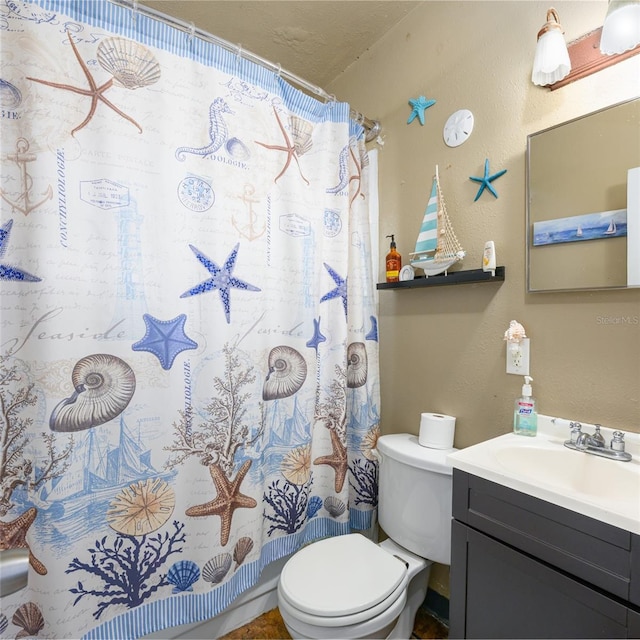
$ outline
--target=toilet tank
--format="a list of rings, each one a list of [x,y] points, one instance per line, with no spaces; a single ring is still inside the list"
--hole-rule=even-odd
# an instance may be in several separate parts
[[[456,449],[441,450],[424,447],[418,443],[418,437],[410,434],[392,434],[379,437],[376,447],[380,458],[379,475],[378,519],[383,530],[390,538],[403,547],[423,558],[445,564],[450,564],[452,503],[452,468],[445,458]]]

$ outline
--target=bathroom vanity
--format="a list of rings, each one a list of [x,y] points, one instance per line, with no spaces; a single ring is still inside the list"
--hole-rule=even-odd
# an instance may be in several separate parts
[[[454,467],[450,618],[450,638],[640,638],[640,462],[635,455],[632,463],[602,460],[593,465],[594,456],[564,448],[562,438],[544,433],[536,438],[524,438],[509,434],[450,455]],[[527,458],[535,460],[528,467]]]

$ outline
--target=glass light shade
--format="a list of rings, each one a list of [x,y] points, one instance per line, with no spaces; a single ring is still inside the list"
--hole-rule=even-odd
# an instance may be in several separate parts
[[[532,82],[537,85],[544,86],[555,83],[568,75],[571,69],[571,65],[567,47],[564,37],[561,30],[559,27],[553,27],[546,30],[538,39],[534,60],[532,76]]]
[[[631,0],[610,0],[608,10],[602,30],[600,45],[600,50],[603,54],[610,55],[619,54],[634,48],[640,44],[640,2]]]

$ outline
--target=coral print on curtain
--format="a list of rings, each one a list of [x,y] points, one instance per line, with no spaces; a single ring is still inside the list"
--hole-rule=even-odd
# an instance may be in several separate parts
[[[29,551],[28,586],[2,599],[1,637],[129,638],[214,616],[258,580],[263,567],[317,538],[368,529],[375,523],[378,472],[371,451],[377,440],[379,413],[378,341],[369,234],[369,168],[362,127],[350,119],[348,104],[323,104],[288,85],[279,75],[161,22],[105,0],[10,1],[0,6],[1,70],[0,290],[2,295],[0,373],[0,551],[19,547]]]

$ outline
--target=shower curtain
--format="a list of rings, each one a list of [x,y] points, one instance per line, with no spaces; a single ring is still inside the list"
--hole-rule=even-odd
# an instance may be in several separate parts
[[[368,215],[372,185],[361,125],[351,119],[347,103],[322,103],[287,84],[277,73],[148,16],[104,0],[10,0],[0,7],[1,68],[0,373],[0,549],[29,549],[29,586],[2,600],[1,637],[128,638],[213,617],[255,582],[269,563],[318,538],[369,529],[375,522],[378,470],[371,452],[379,433],[378,341]]]

